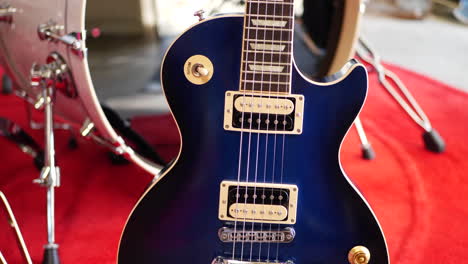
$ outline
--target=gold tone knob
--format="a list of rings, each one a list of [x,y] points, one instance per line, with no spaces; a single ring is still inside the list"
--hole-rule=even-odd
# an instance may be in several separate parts
[[[369,250],[366,247],[362,246],[356,246],[350,250],[348,256],[348,260],[350,264],[368,264],[370,260],[371,255]]]

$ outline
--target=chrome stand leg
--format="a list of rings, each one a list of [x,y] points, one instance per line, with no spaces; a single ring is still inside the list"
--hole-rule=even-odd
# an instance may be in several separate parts
[[[45,158],[44,167],[41,172],[40,177],[33,182],[37,183],[47,188],[47,199],[46,203],[47,213],[47,236],[48,242],[44,247],[44,253],[43,264],[59,264],[60,262],[58,252],[58,246],[55,242],[55,188],[60,186],[60,168],[56,166],[55,161],[54,131],[53,108],[53,87],[48,86],[44,80],[42,82],[44,101],[45,127],[44,126],[45,138]]]
[[[361,118],[359,116],[355,121],[355,125],[361,142],[362,156],[363,158],[367,160],[371,160],[375,159],[376,154],[366,135],[366,133],[362,124]]]
[[[373,66],[378,75],[380,83],[395,100],[414,122],[424,130],[423,135],[423,139],[426,149],[435,153],[443,153],[446,149],[446,145],[444,140],[440,135],[433,127],[429,119],[421,107],[401,79],[393,72],[385,68],[381,61],[381,58],[362,36],[359,39],[359,44],[356,51],[359,58]]]

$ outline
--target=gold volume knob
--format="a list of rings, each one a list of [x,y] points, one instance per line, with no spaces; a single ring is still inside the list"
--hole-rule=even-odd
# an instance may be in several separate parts
[[[348,256],[348,260],[350,264],[368,264],[370,260],[371,255],[369,250],[366,247],[362,246],[356,246],[350,250]]]

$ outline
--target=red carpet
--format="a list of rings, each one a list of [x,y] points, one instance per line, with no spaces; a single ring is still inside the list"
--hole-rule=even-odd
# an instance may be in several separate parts
[[[467,200],[468,187],[466,178],[468,150],[466,139],[468,128],[468,95],[431,79],[400,69],[392,67],[409,86],[447,143],[448,150],[445,154],[439,155],[427,152],[423,146],[420,129],[410,121],[377,83],[375,74],[371,74],[371,91],[362,117],[377,154],[377,161],[365,161],[360,158],[360,149],[355,131],[349,134],[344,147],[342,157],[345,169],[356,182],[374,207],[386,234],[393,263],[403,264],[454,263],[464,263],[468,256],[468,230],[465,225],[468,218]],[[80,140],[78,150],[67,149],[66,142],[69,136],[67,132],[57,132],[57,150],[62,171],[62,186],[57,191],[57,238],[63,263],[115,263],[120,234],[129,212],[150,180],[150,176],[133,165],[115,166],[111,165],[104,150],[85,140]],[[42,245],[46,239],[44,198],[45,190],[31,183],[38,174],[30,159],[5,139],[0,138],[0,190],[5,192],[13,206],[35,262],[40,262],[42,255]],[[174,125],[168,116],[135,119],[133,123],[135,128],[145,135],[169,159],[177,153],[178,136]],[[20,256],[5,218],[0,216],[0,249],[11,263],[21,263]],[[14,120],[26,127],[26,119],[20,99],[0,95],[0,115]],[[42,135],[37,131],[32,134],[39,139]]]

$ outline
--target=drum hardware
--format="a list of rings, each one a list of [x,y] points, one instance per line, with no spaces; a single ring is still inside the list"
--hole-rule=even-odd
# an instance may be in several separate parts
[[[37,142],[16,124],[11,121],[6,119],[0,118],[0,136],[6,137],[7,139],[11,141],[19,147],[21,151],[31,156],[34,160],[35,165],[39,170],[43,167],[44,163],[44,152]]]
[[[32,264],[32,260],[30,256],[29,252],[27,248],[22,234],[18,224],[15,216],[7,199],[5,195],[0,190],[0,198],[2,202],[3,206],[3,208],[7,213],[9,223],[12,229],[14,230],[15,234],[16,240],[26,263],[31,264]],[[0,263],[3,264],[7,264],[7,262],[3,255],[2,255],[0,251]]]
[[[119,136],[117,142],[120,142],[117,146],[119,148],[116,152],[115,150],[112,152],[124,158],[126,163],[129,159],[127,154],[131,152],[132,154],[136,151],[141,159],[150,164],[155,164],[158,166],[166,166],[166,162],[153,148],[147,141],[131,128],[130,123],[127,121],[122,119],[119,114],[109,107],[105,105],[100,105],[106,117],[109,121],[111,125],[121,136]],[[120,158],[115,156],[111,156],[111,159],[117,163],[121,163],[124,161]],[[127,145],[131,143],[132,149]],[[121,149],[126,150],[121,154]],[[117,147],[114,144],[114,148]],[[109,149],[113,150],[113,148]]]
[[[60,42],[72,48],[72,49],[80,54],[83,54],[83,44],[80,37],[78,33],[72,33],[63,35],[62,32],[64,30],[64,26],[56,23],[51,20],[44,24],[39,25],[38,30],[38,35],[41,40],[46,40],[54,42]]]
[[[41,89],[44,100],[43,106],[45,125],[44,123],[45,143],[45,159],[44,166],[38,178],[33,182],[47,188],[47,199],[46,203],[47,209],[47,243],[44,248],[44,256],[43,263],[60,263],[58,252],[58,244],[55,243],[55,188],[60,187],[60,168],[56,166],[55,155],[54,126],[54,112],[53,107],[55,95],[57,91],[56,82],[61,75],[67,72],[67,67],[62,64],[53,61],[43,65],[34,64],[31,70],[31,86],[35,89]]]
[[[13,18],[13,14],[17,12],[17,9],[7,4],[3,4],[5,5],[0,5],[0,20],[1,22],[12,23]]]
[[[53,64],[55,54],[49,55],[52,50],[60,52],[60,56],[57,64],[67,64],[69,69],[60,75],[52,71],[50,84],[54,89],[53,94],[54,111],[57,119],[52,128],[70,131],[71,137],[68,144],[70,148],[77,148],[77,139],[80,135],[79,128],[85,126],[85,121],[88,117],[94,125],[95,129],[89,132],[88,138],[109,149],[113,153],[123,156],[152,175],[158,177],[162,167],[146,156],[141,157],[141,152],[135,146],[139,146],[123,134],[116,131],[103,112],[95,91],[88,61],[84,59],[87,52],[85,39],[93,37],[97,38],[101,33],[98,27],[87,31],[85,27],[86,11],[89,1],[56,1],[54,8],[44,8],[44,3],[40,1],[20,0],[2,0],[0,4],[0,21],[7,10],[11,14],[15,10],[6,8],[9,3],[17,9],[12,25],[5,24],[0,39],[1,59],[14,82],[13,94],[22,98],[25,102],[29,122],[32,129],[45,129],[47,125],[34,109],[45,109],[48,98],[44,96],[41,78],[39,78],[39,86],[35,88],[30,85],[28,80],[31,75],[29,66],[36,62],[42,64]],[[60,66],[53,70],[63,71]],[[54,67],[48,65],[49,70]],[[35,70],[40,70],[42,65]]]
[[[376,156],[375,152],[373,148],[368,139],[365,131],[360,117],[359,117],[355,120],[354,124],[357,130],[361,143],[362,157],[367,160],[374,160]]]
[[[440,135],[433,127],[429,119],[421,107],[406,86],[397,75],[383,66],[381,58],[363,37],[361,36],[359,40],[359,44],[357,50],[357,54],[360,59],[373,66],[374,69],[378,75],[379,82],[402,108],[414,122],[424,130],[423,139],[426,149],[435,153],[442,153],[445,151],[446,147],[444,140]],[[368,143],[363,129],[361,129],[360,135],[363,146]]]
[[[54,75],[54,88],[59,92],[61,92],[70,98],[76,98],[78,94],[72,80],[72,77],[67,65],[64,60],[59,54],[54,52],[50,54],[46,60],[47,64],[45,68],[40,66],[37,64],[33,64],[31,71],[31,86],[36,88],[40,86],[41,75],[45,74],[44,70],[47,72],[46,68],[53,70],[52,74]],[[26,100],[26,109],[30,127],[35,130],[40,130],[44,129],[45,125],[34,121],[32,113],[32,107],[37,110],[40,110],[44,108],[46,101],[43,93],[38,93],[36,98],[30,97],[24,91],[19,96]],[[71,126],[66,123],[54,123],[53,126],[56,131],[58,129],[63,130],[72,131]],[[72,136],[69,141],[69,146],[73,149],[77,147],[76,138]]]
[[[29,99],[26,103],[27,116],[28,116],[29,123],[29,127],[34,130],[40,130],[44,129],[44,124],[40,122],[37,122],[33,119],[32,114],[32,108],[39,110],[43,108],[43,104],[40,108],[35,108],[31,103]],[[57,130],[63,130],[72,131],[71,127],[69,124],[63,123],[54,123],[54,129]]]
[[[84,123],[80,130],[80,132],[81,136],[86,137],[88,137],[90,134],[95,128],[95,126],[93,122],[88,118],[87,118]]]

